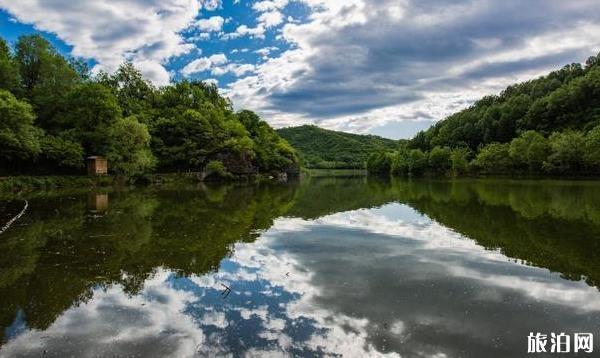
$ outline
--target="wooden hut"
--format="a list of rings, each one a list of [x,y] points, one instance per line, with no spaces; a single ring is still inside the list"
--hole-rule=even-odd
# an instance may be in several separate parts
[[[87,158],[87,169],[88,175],[103,175],[108,174],[108,169],[107,162],[106,158],[99,156],[91,156]]]

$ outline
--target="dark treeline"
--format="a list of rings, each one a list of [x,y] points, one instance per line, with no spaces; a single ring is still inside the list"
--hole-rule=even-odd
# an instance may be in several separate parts
[[[0,38],[0,175],[81,173],[84,166],[84,158],[91,155],[107,156],[111,173],[136,176],[153,171],[194,171],[205,170],[220,175],[266,173],[296,170],[297,158],[294,149],[252,111],[234,112],[230,101],[219,94],[216,86],[196,81],[184,81],[160,88],[153,87],[130,62],[123,64],[114,74],[102,73],[92,76],[86,63],[80,60],[63,58],[41,35],[22,36],[12,48]]]
[[[394,151],[373,153],[369,158],[367,165],[369,171],[373,173],[403,175],[421,175],[425,174],[440,175],[451,173],[457,175],[468,173],[497,174],[591,175],[600,175],[600,55],[589,58],[584,66],[577,64],[568,65],[543,77],[508,87],[500,95],[484,97],[468,108],[452,115],[428,129],[419,133],[412,139]]]

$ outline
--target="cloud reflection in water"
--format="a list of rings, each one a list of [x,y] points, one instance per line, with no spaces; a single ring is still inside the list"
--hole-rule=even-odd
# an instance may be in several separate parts
[[[45,331],[23,330],[0,350],[0,357],[37,356],[44,351],[50,356],[74,355],[84,357],[138,354],[142,356],[331,356],[340,355],[354,357],[370,356],[437,357],[470,356],[504,357],[522,353],[524,340],[529,331],[597,332],[600,319],[600,297],[596,289],[582,282],[562,280],[558,274],[512,261],[498,251],[486,250],[472,241],[433,221],[404,205],[390,204],[378,209],[364,209],[330,215],[314,220],[281,218],[255,242],[236,244],[233,256],[223,260],[218,271],[202,276],[181,277],[160,267],[138,295],[129,296],[119,285],[95,289],[90,299],[66,311]],[[221,283],[231,287],[230,295],[223,299]]]

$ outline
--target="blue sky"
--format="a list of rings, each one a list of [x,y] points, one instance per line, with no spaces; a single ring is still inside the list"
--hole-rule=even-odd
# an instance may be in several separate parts
[[[581,62],[600,51],[600,2],[596,0],[565,1],[561,0],[270,0],[129,0],[107,1],[85,0],[0,0],[0,35],[12,43],[22,34],[40,32],[64,54],[85,58],[98,70],[114,71],[122,61],[132,61],[148,79],[158,86],[185,78],[201,79],[216,83],[224,94],[232,99],[235,107],[255,110],[276,127],[313,123],[326,128],[361,133],[371,133],[393,138],[406,138],[485,95],[499,92],[508,84],[533,78],[568,63]]]

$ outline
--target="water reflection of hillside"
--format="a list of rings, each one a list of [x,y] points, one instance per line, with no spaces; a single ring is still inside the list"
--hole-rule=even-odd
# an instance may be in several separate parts
[[[509,257],[522,260],[532,265],[562,273],[564,277],[577,280],[585,278],[589,285],[600,285],[600,184],[585,182],[531,182],[483,180],[465,180],[453,182],[411,182],[395,183],[392,187],[401,188],[397,198],[446,226],[476,241],[485,248],[498,249]]]
[[[108,197],[90,198],[89,193],[62,195],[58,193],[30,199],[30,211],[16,227],[1,238],[0,249],[4,254],[0,258],[0,324],[5,329],[4,340],[14,328],[15,317],[23,315],[29,328],[45,329],[67,308],[89,299],[93,289],[119,283],[127,294],[135,294],[159,267],[186,276],[192,274],[200,275],[217,270],[222,259],[231,255],[232,245],[237,242],[251,242],[277,218],[283,216],[311,219],[338,212],[378,206],[394,201],[406,203],[447,227],[477,241],[487,248],[498,248],[507,256],[558,272],[571,279],[587,278],[588,284],[597,286],[600,279],[600,186],[592,183],[483,181],[464,180],[452,182],[436,181],[410,181],[388,182],[362,178],[318,178],[307,182],[284,185],[239,186],[235,185],[171,190],[150,189],[108,193]]]
[[[49,326],[65,309],[88,298],[93,288],[118,283],[130,294],[135,294],[158,267],[169,269],[182,275],[206,273],[217,269],[220,261],[231,253],[232,244],[239,241],[251,241],[258,235],[256,231],[269,228],[273,219],[281,215],[293,198],[293,187],[276,186],[268,187],[223,187],[189,191],[158,191],[148,190],[110,193],[108,207],[101,215],[95,210],[90,210],[90,199],[88,195],[54,196],[32,199],[29,213],[19,225],[1,240],[0,249],[3,253],[0,259],[0,326],[7,327],[14,321],[17,311],[26,316],[28,327],[42,329]]]

